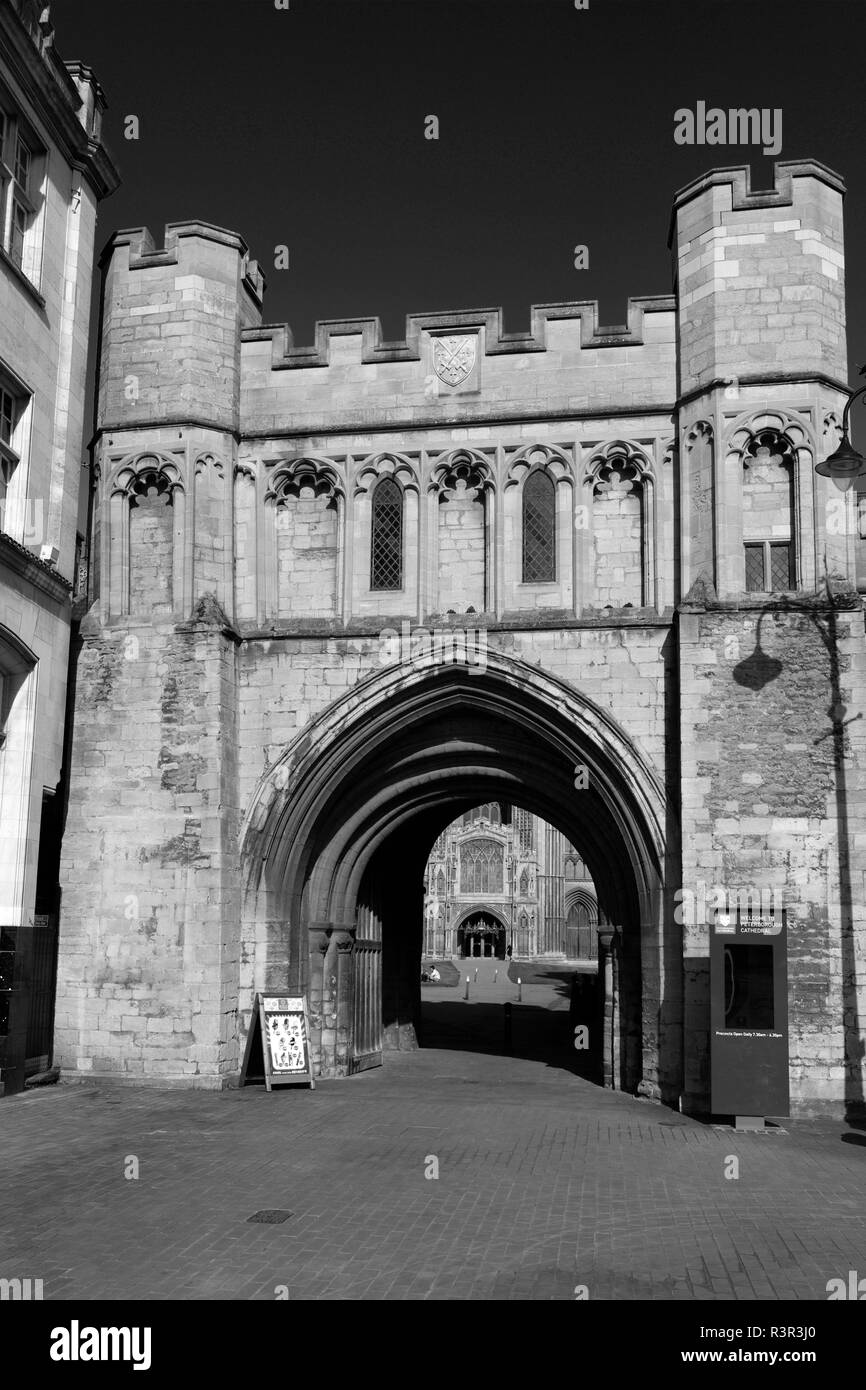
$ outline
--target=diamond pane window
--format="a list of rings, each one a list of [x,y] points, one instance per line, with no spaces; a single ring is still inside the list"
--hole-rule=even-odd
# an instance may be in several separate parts
[[[746,591],[751,592],[764,592],[764,548],[762,543],[745,545]]]
[[[792,586],[790,555],[790,547],[788,543],[771,543],[770,548],[770,590],[775,591],[789,590]]]
[[[403,495],[398,485],[391,479],[385,478],[377,485],[373,496],[372,513],[371,590],[399,590],[402,586],[402,555]]]
[[[555,580],[555,486],[549,474],[540,469],[529,475],[523,489],[523,583],[551,582]]]

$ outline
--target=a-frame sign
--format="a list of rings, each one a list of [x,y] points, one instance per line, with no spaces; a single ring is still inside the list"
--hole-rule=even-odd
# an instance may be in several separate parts
[[[256,994],[239,1085],[264,1080],[268,1092],[273,1086],[305,1084],[315,1089],[309,1045],[310,1036],[306,996],[281,996]]]

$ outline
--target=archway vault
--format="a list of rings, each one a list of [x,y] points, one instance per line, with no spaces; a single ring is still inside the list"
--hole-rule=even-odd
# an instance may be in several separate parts
[[[583,855],[598,892],[600,919],[622,934],[626,957],[622,979],[631,971],[657,1003],[660,996],[661,892],[664,879],[666,809],[661,779],[613,716],[556,677],[512,657],[491,651],[485,668],[443,664],[431,657],[391,666],[366,678],[326,710],[290,745],[262,778],[251,801],[241,834],[246,920],[258,926],[255,974],[315,992],[315,972],[330,949],[332,935],[346,954],[353,934],[370,935],[359,924],[362,905],[379,921],[397,909],[371,909],[374,893],[394,895],[398,881],[409,916],[433,839],[457,814],[487,800],[501,800],[524,806],[561,830]],[[632,1052],[640,1051],[639,1000],[635,1002]],[[334,1033],[339,1054],[340,1010],[334,1005]],[[321,1037],[329,1033],[324,995]],[[322,1043],[322,1070],[341,1069],[330,1064]],[[267,961],[258,961],[258,943],[266,947]],[[310,933],[317,935],[311,964]]]

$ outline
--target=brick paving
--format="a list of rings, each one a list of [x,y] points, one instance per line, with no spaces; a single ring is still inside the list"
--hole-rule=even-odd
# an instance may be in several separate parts
[[[45,1299],[272,1299],[281,1284],[293,1299],[573,1299],[576,1285],[586,1284],[591,1299],[826,1299],[826,1280],[866,1269],[866,1135],[829,1122],[787,1122],[784,1132],[745,1135],[702,1124],[650,1103],[605,1092],[575,1074],[560,1031],[543,1038],[534,1055],[497,1056],[469,1025],[490,1004],[469,1002],[463,1047],[436,1046],[388,1057],[384,1068],[303,1090],[204,1092],[65,1084],[1,1102],[0,1157],[6,1200],[0,1219],[0,1277],[43,1278]],[[253,1212],[277,1209],[293,1213],[282,1225],[248,1223]],[[433,1021],[427,1040],[452,1043],[454,1031]],[[728,1155],[739,1157],[739,1180],[723,1177]],[[129,1155],[140,1163],[137,1181],[123,1177]],[[424,1178],[429,1155],[439,1160],[439,1179]],[[533,1016],[515,1008],[515,1037]]]

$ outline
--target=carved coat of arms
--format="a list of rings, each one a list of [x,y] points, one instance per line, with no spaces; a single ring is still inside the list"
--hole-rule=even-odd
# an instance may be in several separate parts
[[[455,386],[462,384],[469,376],[475,366],[477,341],[476,334],[467,336],[448,336],[435,338],[433,344],[433,364],[436,375],[448,385]]]

